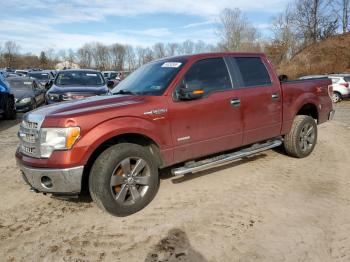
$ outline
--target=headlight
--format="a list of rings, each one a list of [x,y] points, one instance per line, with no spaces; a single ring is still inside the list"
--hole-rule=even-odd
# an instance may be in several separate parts
[[[69,127],[67,128],[42,128],[41,130],[40,143],[40,147],[41,157],[45,158],[49,158],[54,150],[66,150],[71,149],[74,144],[80,135],[80,127]]]
[[[60,97],[58,94],[48,93],[47,92],[47,97],[49,100],[58,101]]]
[[[28,98],[22,98],[21,100],[17,101],[22,104],[29,103],[31,102],[31,98],[27,97]]]

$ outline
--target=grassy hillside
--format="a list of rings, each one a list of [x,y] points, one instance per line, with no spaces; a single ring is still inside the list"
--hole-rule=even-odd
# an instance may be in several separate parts
[[[307,47],[294,56],[290,61],[282,63],[277,67],[279,74],[286,74],[291,79],[299,77],[303,75],[318,74],[324,74],[344,72],[350,72],[350,33],[335,36]]]

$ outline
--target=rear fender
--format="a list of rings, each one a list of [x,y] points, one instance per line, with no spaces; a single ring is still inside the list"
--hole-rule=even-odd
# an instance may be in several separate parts
[[[305,93],[300,95],[299,95],[296,100],[292,100],[296,97],[291,97],[284,100],[283,109],[284,114],[283,119],[283,123],[281,133],[282,135],[288,133],[292,127],[293,121],[295,117],[302,107],[307,104],[312,104],[317,108],[317,112],[319,116],[319,101],[318,96],[312,93]]]

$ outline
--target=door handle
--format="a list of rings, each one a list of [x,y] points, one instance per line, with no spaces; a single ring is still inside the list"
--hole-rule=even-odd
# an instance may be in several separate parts
[[[279,98],[279,93],[273,93],[271,96],[272,100],[278,100]]]
[[[239,98],[235,98],[230,101],[231,106],[235,107],[239,107],[240,105],[240,99]]]

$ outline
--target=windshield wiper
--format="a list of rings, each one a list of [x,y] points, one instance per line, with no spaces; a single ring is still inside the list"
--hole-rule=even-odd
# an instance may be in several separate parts
[[[113,95],[119,95],[117,94],[128,95],[135,95],[137,94],[131,91],[121,89],[121,90],[118,91],[113,93]]]

